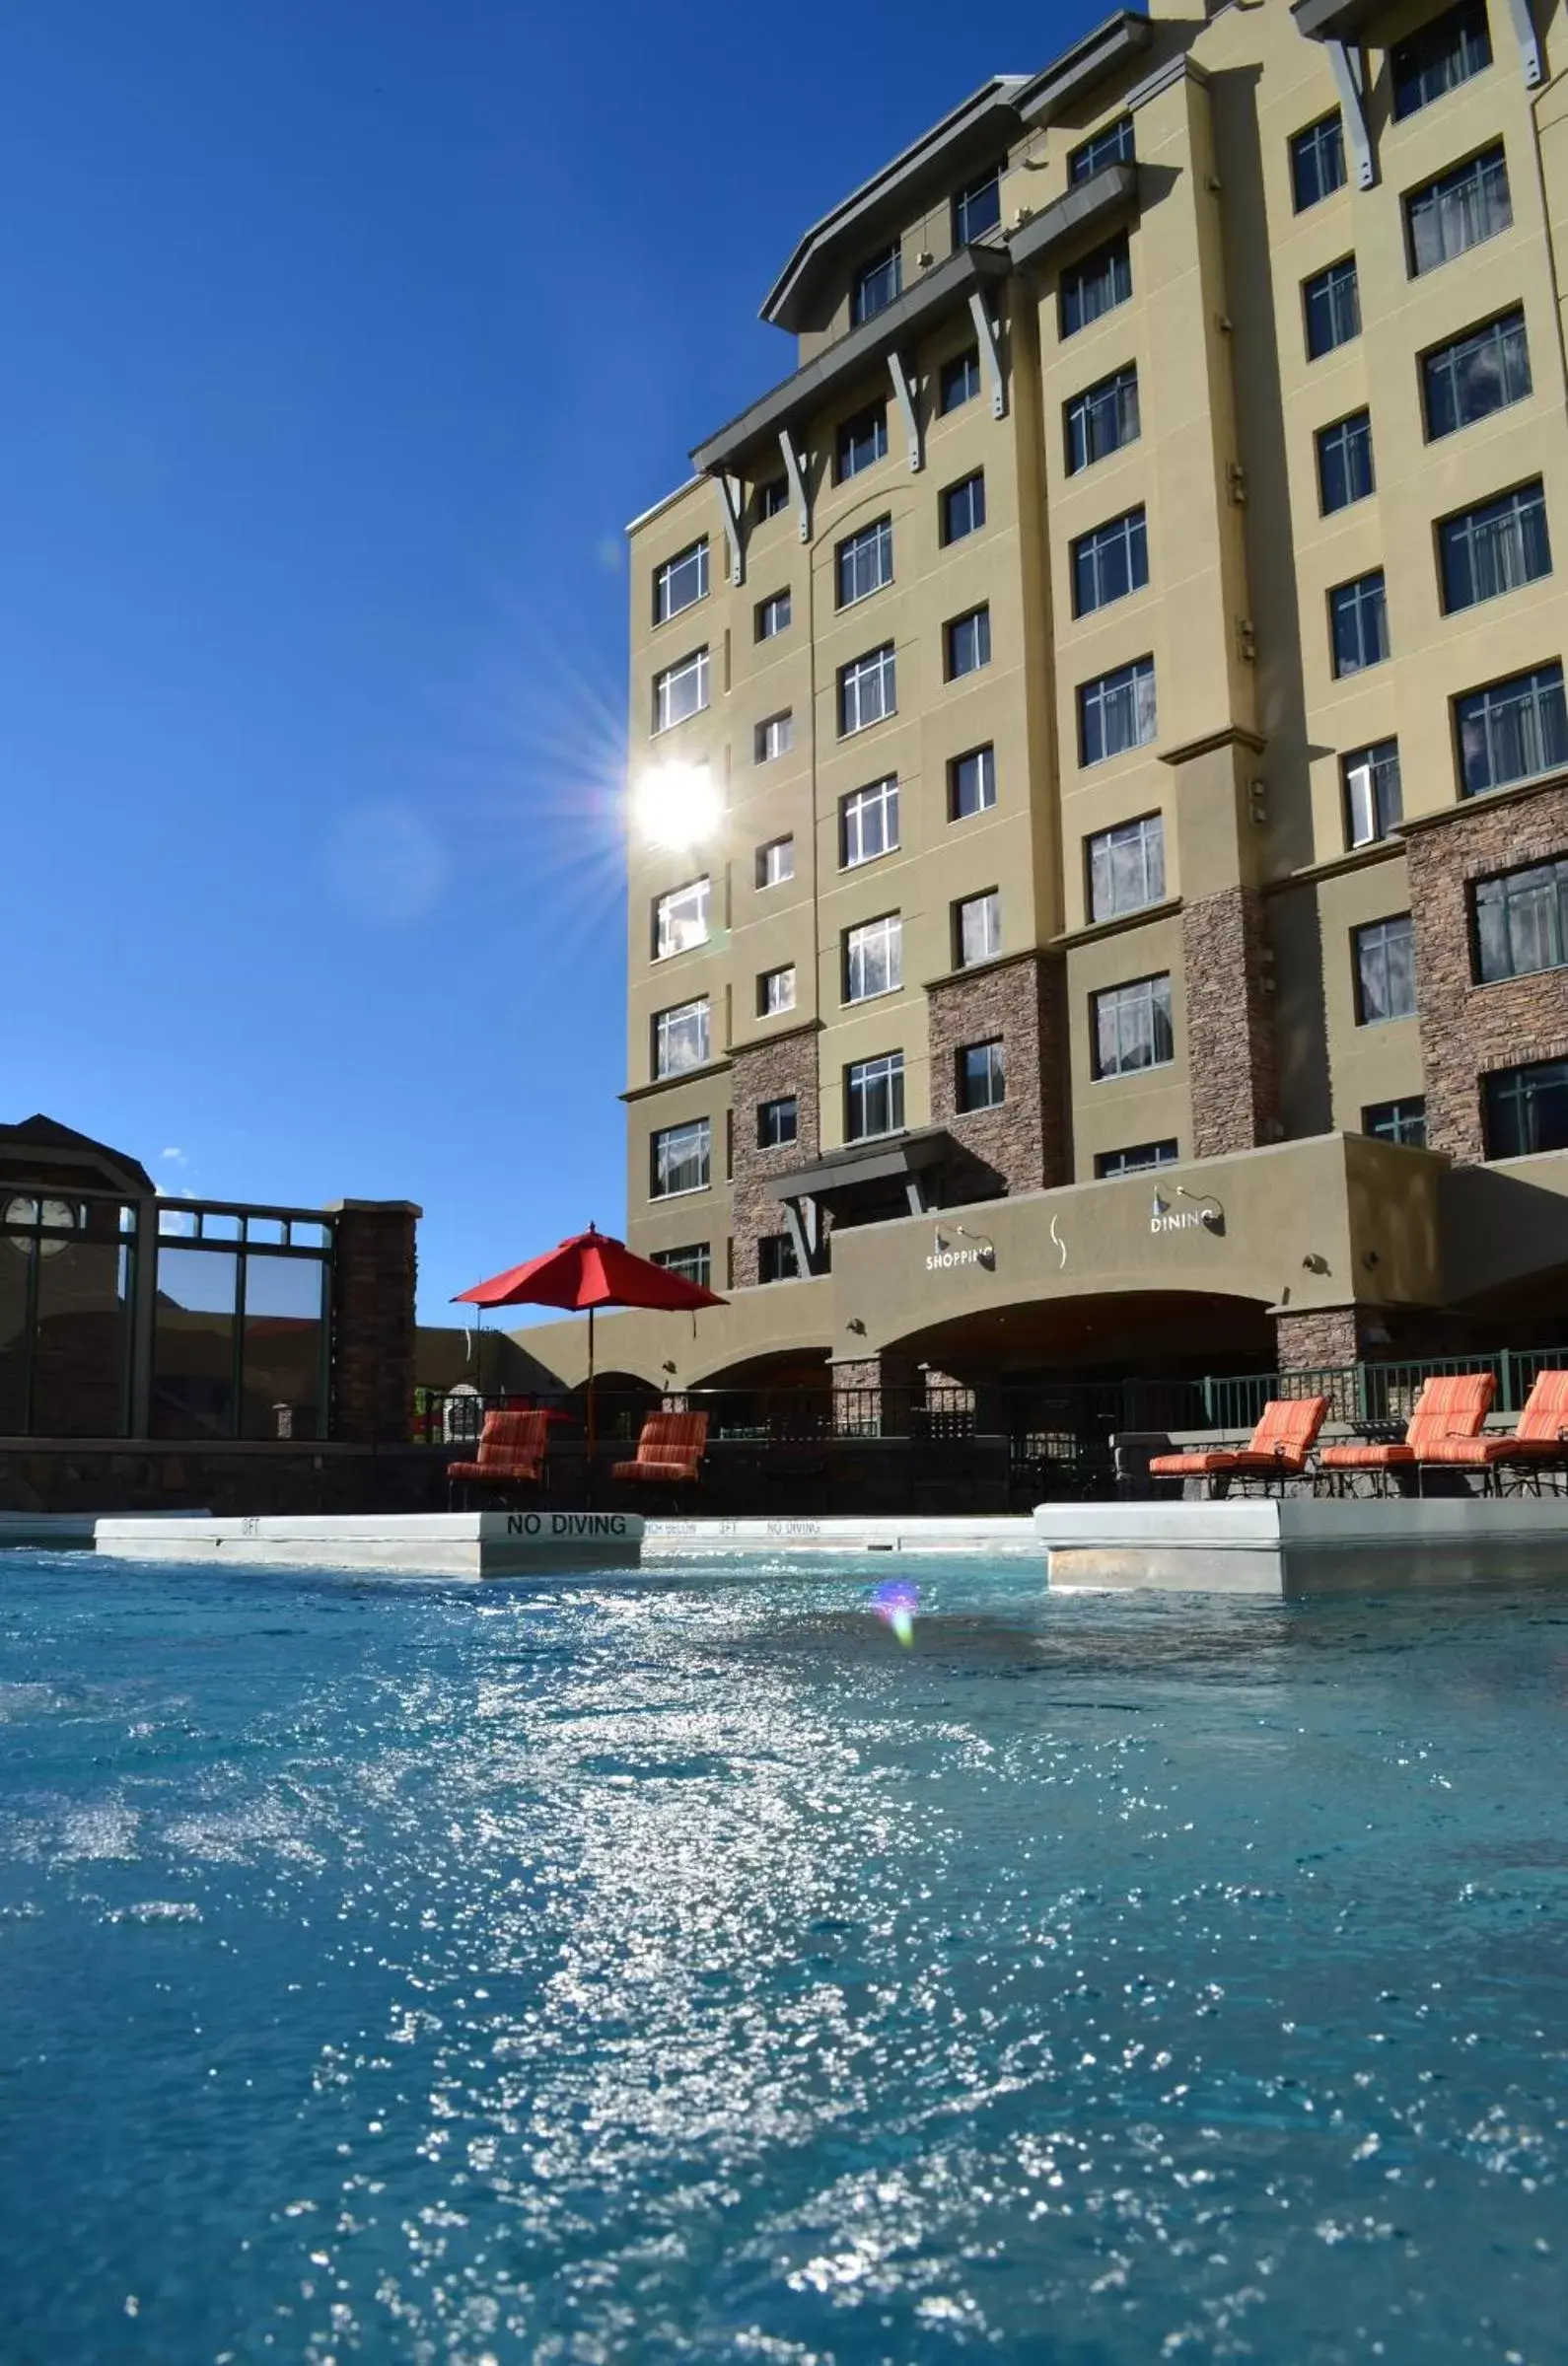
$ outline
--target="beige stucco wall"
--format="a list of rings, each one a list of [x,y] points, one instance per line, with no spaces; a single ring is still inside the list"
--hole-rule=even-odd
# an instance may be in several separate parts
[[[1366,1106],[1422,1092],[1415,1022],[1357,1025],[1349,932],[1405,905],[1400,859],[1347,857],[1340,761],[1347,750],[1396,735],[1407,815],[1457,802],[1452,698],[1568,648],[1568,563],[1544,582],[1447,618],[1440,613],[1434,529],[1442,515],[1540,474],[1554,548],[1568,554],[1568,441],[1552,238],[1568,235],[1568,97],[1527,91],[1508,10],[1491,8],[1492,66],[1401,123],[1391,121],[1386,45],[1433,12],[1412,0],[1376,20],[1369,113],[1380,173],[1294,212],[1289,138],[1338,103],[1325,47],[1302,36],[1285,0],[1205,13],[1162,0],[1150,45],[1057,119],[1015,140],[1003,178],[1003,229],[1064,195],[1071,149],[1134,105],[1140,197],[1128,225],[1132,299],[1067,338],[1059,330],[1060,268],[1107,235],[1104,223],[994,293],[1008,391],[1003,421],[983,394],[944,419],[934,397],[942,362],[973,338],[962,303],[905,352],[921,412],[925,466],[913,472],[882,365],[798,423],[812,489],[811,540],[802,544],[794,510],[747,527],[746,583],[732,589],[716,488],[685,487],[631,535],[631,764],[704,757],[724,793],[725,821],[713,844],[686,858],[629,848],[628,1231],[642,1250],[708,1240],[721,1282],[730,1216],[724,1165],[726,1068],[647,1095],[653,1014],[698,990],[710,995],[715,1053],[760,1040],[758,973],[793,962],[797,1000],[783,1027],[816,1017],[823,1148],[842,1141],[845,1064],[900,1048],[909,1126],[930,1115],[924,982],[948,970],[953,901],[999,887],[1006,952],[1064,943],[1071,1173],[1089,1179],[1097,1155],[1148,1139],[1192,1140],[1179,904],[1247,883],[1270,894],[1286,1134],[1357,1127]],[[1430,446],[1423,439],[1419,354],[1516,302],[1526,310],[1534,389],[1530,398]],[[1515,223],[1508,232],[1415,280],[1404,256],[1404,193],[1500,137],[1507,152]],[[1094,832],[1153,812],[1164,816],[1168,904],[1107,934],[1088,928],[1085,844]],[[1175,1060],[1134,1079],[1094,1079],[1089,996],[1167,968],[1173,978]],[[1078,763],[1078,685],[1146,653],[1155,659],[1159,730],[1153,745],[1087,768]],[[1092,616],[1072,616],[1073,538],[1141,502],[1148,517],[1150,586]],[[1140,374],[1140,439],[1074,475],[1065,470],[1064,404],[1126,361]],[[1385,568],[1392,660],[1343,681],[1331,677],[1327,597],[1333,585]],[[1328,518],[1319,516],[1315,432],[1366,404],[1372,410],[1376,495]],[[658,1205],[648,1200],[649,1133],[699,1110],[713,1119],[714,1181],[707,1193]],[[897,854],[847,873],[838,864],[839,799],[888,771],[899,775],[902,842]],[[895,909],[904,923],[900,991],[850,1010],[840,1000],[844,929]],[[898,715],[844,743],[836,737],[836,669],[886,638],[898,649]],[[1362,335],[1315,362],[1306,355],[1302,281],[1351,251],[1359,270]],[[648,958],[651,899],[703,868],[714,880],[710,945],[662,965]],[[884,514],[893,522],[894,583],[842,614],[832,591],[835,544]],[[703,641],[713,656],[711,708],[657,742],[648,733],[653,673]],[[709,598],[670,625],[651,623],[654,569],[702,532],[710,540]],[[843,487],[830,481],[836,424],[870,398],[888,398],[889,456]],[[987,740],[997,749],[997,808],[958,825],[947,819],[947,761]],[[991,606],[992,664],[963,684],[942,681],[942,624],[981,599]],[[922,196],[900,228],[906,288],[951,251],[950,191]],[[986,471],[987,526],[952,551],[937,537],[941,490],[975,466]],[[849,257],[800,345],[806,359],[848,327]],[[755,848],[790,831],[796,875],[783,889],[756,890]],[[787,707],[795,720],[791,753],[757,766],[754,726]],[[757,643],[756,603],[788,585],[795,609],[788,633]],[[1564,53],[1561,10],[1544,27],[1550,63]],[[1248,813],[1250,779],[1264,784],[1260,821]]]

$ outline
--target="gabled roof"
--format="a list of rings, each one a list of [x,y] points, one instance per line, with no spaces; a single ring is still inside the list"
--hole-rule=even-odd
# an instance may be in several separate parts
[[[928,187],[958,185],[990,163],[999,162],[1020,125],[1011,101],[1031,80],[1030,76],[996,76],[816,223],[801,240],[760,309],[763,320],[794,332],[806,324],[812,301],[826,274],[843,266],[846,248],[870,251],[880,230],[894,231]]]
[[[40,1113],[15,1124],[0,1124],[0,1164],[22,1166],[32,1159],[41,1170],[63,1167],[97,1168],[110,1187],[121,1187],[128,1183],[149,1193],[155,1188],[152,1179],[138,1161]]]

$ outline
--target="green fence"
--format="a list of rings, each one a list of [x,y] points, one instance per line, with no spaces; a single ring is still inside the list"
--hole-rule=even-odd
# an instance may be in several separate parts
[[[1490,1371],[1498,1383],[1493,1411],[1511,1416],[1520,1413],[1540,1371],[1568,1366],[1568,1347],[1547,1347],[1380,1362],[1273,1373],[1210,1377],[1194,1384],[1202,1404],[1202,1427],[1225,1431],[1248,1432],[1270,1398],[1321,1395],[1329,1398],[1329,1422],[1355,1427],[1404,1425],[1427,1379]]]

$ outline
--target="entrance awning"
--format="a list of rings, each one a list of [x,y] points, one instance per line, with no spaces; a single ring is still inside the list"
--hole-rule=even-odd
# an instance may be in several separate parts
[[[849,1145],[775,1178],[764,1186],[766,1194],[782,1206],[801,1271],[820,1272],[826,1269],[825,1228],[820,1218],[824,1209],[837,1222],[872,1221],[883,1215],[922,1215],[949,1200],[987,1196],[984,1168],[943,1127],[933,1127]]]

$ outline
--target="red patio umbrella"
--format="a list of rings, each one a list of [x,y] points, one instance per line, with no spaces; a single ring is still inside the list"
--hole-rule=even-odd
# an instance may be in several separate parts
[[[452,1303],[470,1303],[482,1308],[528,1303],[589,1313],[589,1350],[586,1406],[590,1483],[595,1440],[594,1403],[594,1315],[600,1307],[626,1307],[690,1312],[728,1302],[677,1272],[633,1254],[619,1240],[602,1234],[592,1224],[585,1233],[562,1242],[556,1248],[459,1293]]]

